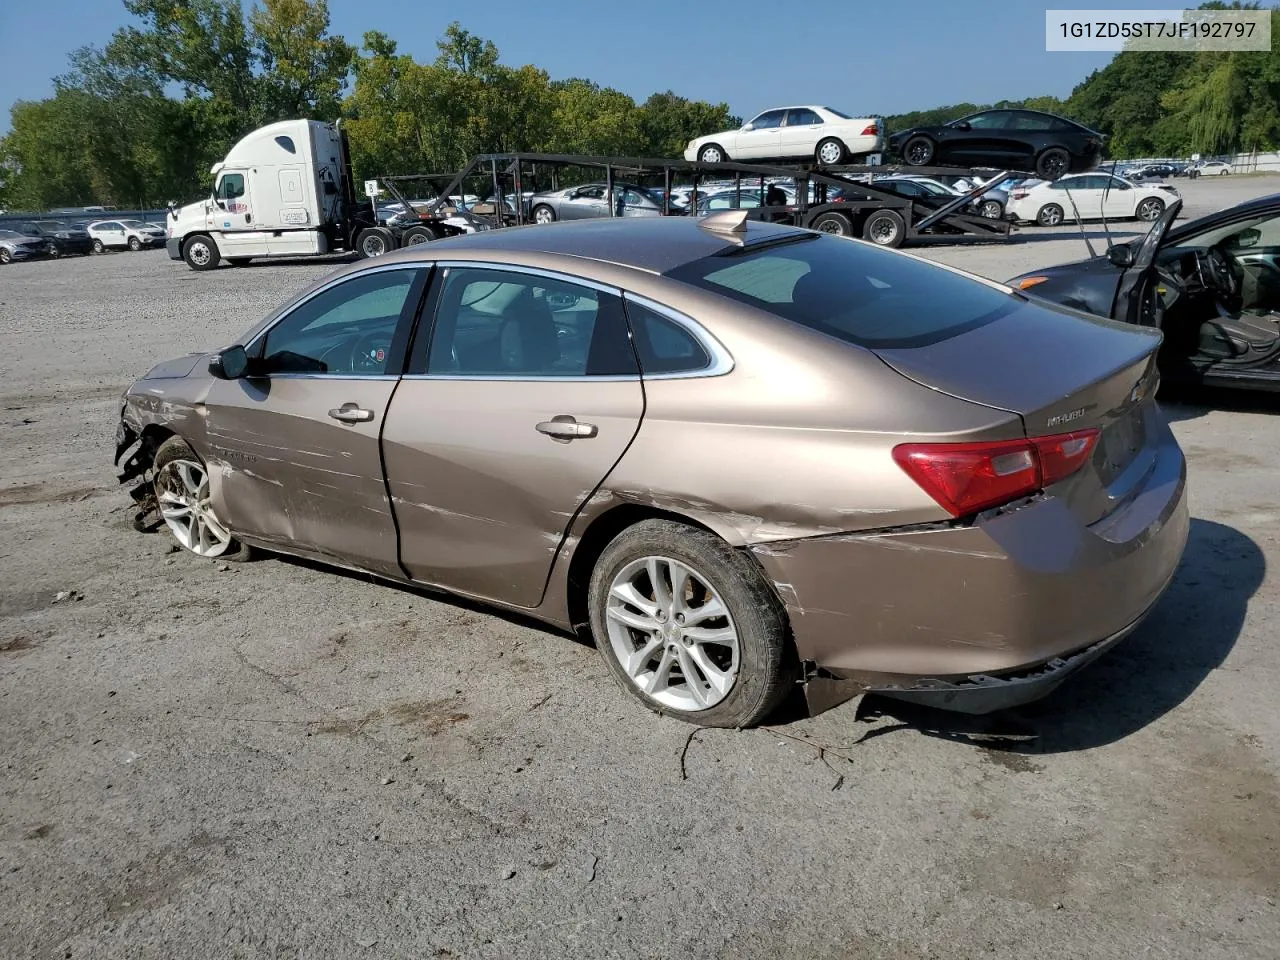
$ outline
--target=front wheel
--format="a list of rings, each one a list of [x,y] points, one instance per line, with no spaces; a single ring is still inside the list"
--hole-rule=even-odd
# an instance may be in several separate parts
[[[829,212],[820,215],[813,221],[812,229],[818,232],[839,236],[852,236],[852,225],[846,216],[840,213]]]
[[[214,269],[218,266],[220,255],[216,244],[211,237],[204,235],[196,235],[187,240],[183,248],[183,257],[192,269],[201,271]]]
[[[535,224],[549,224],[556,221],[556,215],[554,211],[550,206],[543,204],[539,204],[532,209],[532,217]]]
[[[908,165],[917,166],[923,166],[929,164],[934,159],[935,149],[933,141],[924,136],[916,136],[908,140],[903,149],[902,154],[904,160]]]
[[[160,446],[155,455],[153,485],[158,512],[178,543],[187,550],[203,558],[243,562],[251,557],[251,549],[234,538],[228,528],[216,515],[212,507],[208,472],[204,463],[182,438],[173,436]]]
[[[791,690],[796,674],[796,660],[789,645],[785,610],[750,556],[735,550],[710,532],[673,521],[645,520],[625,530],[605,550],[595,565],[589,588],[590,621],[599,651],[618,684],[652,710],[705,726],[743,727],[757,724],[769,716]]]
[[[818,163],[826,165],[837,165],[843,163],[847,156],[847,150],[843,142],[835,138],[827,138],[818,143],[815,150],[815,158]]]
[[[1061,224],[1064,218],[1064,212],[1062,207],[1057,204],[1046,204],[1037,212],[1036,222],[1042,226],[1052,227]]]
[[[140,250],[142,245],[140,241],[137,237],[130,237],[128,241],[128,247],[130,251],[137,252]]]
[[[49,255],[53,259],[57,259],[61,257],[61,252],[59,248],[55,245],[51,245]]]
[[[100,239],[94,238],[92,246],[93,252],[96,254],[101,254],[105,251],[105,247]]]
[[[1164,202],[1158,198],[1153,197],[1149,197],[1140,202],[1136,211],[1136,215],[1139,220],[1150,222],[1159,219],[1165,208]]]
[[[905,224],[902,216],[892,210],[882,210],[875,212],[868,217],[863,226],[863,238],[877,245],[896,248],[901,245],[905,237]]]
[[[4,247],[0,247],[0,264],[9,264],[12,260],[12,256],[9,250]]]
[[[728,160],[728,156],[720,145],[712,143],[704,146],[698,151],[698,161],[705,163],[720,163]]]

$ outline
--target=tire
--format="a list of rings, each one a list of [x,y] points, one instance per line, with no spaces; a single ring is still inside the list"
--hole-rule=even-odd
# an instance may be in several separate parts
[[[249,264],[252,258],[242,257],[238,257],[234,258],[228,258],[228,263],[233,267],[243,267]]]
[[[142,245],[140,241],[137,237],[131,237],[128,241],[128,249],[133,252],[137,252],[141,249]]]
[[[424,226],[415,226],[405,231],[401,239],[401,247],[408,247],[430,242],[438,238],[436,233],[429,228]]]
[[[908,166],[925,166],[933,161],[936,151],[935,143],[929,137],[918,135],[909,139],[904,146],[902,152],[902,159]]]
[[[94,238],[92,246],[93,253],[97,254],[101,254],[105,252],[105,247],[100,239]]]
[[[200,271],[217,269],[220,261],[220,253],[214,240],[206,234],[196,234],[186,240],[182,249],[183,257],[191,269]]]
[[[1050,227],[1059,225],[1065,220],[1064,210],[1060,205],[1051,203],[1041,207],[1036,216],[1036,221],[1039,225]]]
[[[1228,170],[1224,168],[1219,172],[1218,176],[1225,176],[1229,174]]]
[[[0,247],[0,264],[9,264],[12,260],[12,256],[8,248]]]
[[[371,227],[362,231],[357,238],[357,250],[362,258],[372,258],[383,255],[395,249],[396,244],[394,234],[385,227]]]
[[[815,161],[822,165],[838,165],[847,161],[848,151],[844,143],[835,137],[824,139],[817,144],[814,155]]]
[[[701,147],[698,152],[698,161],[704,163],[718,163],[728,161],[729,158],[725,150],[718,144],[712,142]]]
[[[892,210],[880,210],[872,213],[863,224],[863,239],[881,246],[895,248],[900,246],[905,238],[905,224],[901,215]]]
[[[979,214],[984,218],[994,220],[999,220],[1003,218],[1004,212],[1003,206],[997,200],[987,200],[981,202],[979,206]]]
[[[1036,160],[1036,174],[1046,180],[1055,180],[1068,172],[1070,167],[1070,154],[1063,148],[1049,148],[1041,153]]]
[[[50,258],[55,259],[59,259],[62,255],[60,249],[55,245],[51,245],[49,254]]]
[[[1136,206],[1135,215],[1139,221],[1150,222],[1157,220],[1164,213],[1165,205],[1163,201],[1157,197],[1147,197]]]
[[[208,494],[209,489],[208,472],[204,463],[181,437],[174,436],[165,441],[154,456],[152,485],[157,509],[166,525],[181,547],[203,558],[239,562],[249,560],[252,554],[251,548],[237,541],[211,510]]]
[[[823,233],[839,236],[853,236],[853,226],[849,219],[842,213],[828,212],[818,216],[811,225],[811,229]]]
[[[596,644],[610,672],[622,688],[655,712],[710,727],[747,727],[766,719],[790,692],[797,675],[797,662],[789,641],[785,609],[749,554],[735,550],[710,532],[669,520],[645,520],[623,531],[605,549],[594,567],[589,588],[590,618]],[[680,627],[687,615],[691,620],[701,608],[717,600],[726,614],[707,617],[689,629],[717,633],[733,645],[693,640]],[[671,581],[677,573],[687,579],[678,601],[649,605],[664,592],[671,595]],[[621,658],[648,648],[649,658],[634,661],[630,673]],[[671,675],[683,666],[696,675],[694,685],[682,673],[674,684]],[[663,586],[657,591],[648,576],[655,569]],[[620,591],[627,591],[640,603],[628,603]],[[665,672],[666,683],[660,690],[655,688]]]
[[[557,218],[555,211],[549,206],[545,204],[537,204],[531,211],[531,218],[533,223],[543,225],[555,222]]]

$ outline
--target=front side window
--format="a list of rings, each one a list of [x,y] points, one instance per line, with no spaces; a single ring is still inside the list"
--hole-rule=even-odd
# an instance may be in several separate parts
[[[244,175],[237,173],[224,174],[218,185],[217,196],[223,200],[231,200],[243,196],[245,192]]]
[[[426,367],[427,374],[478,377],[524,377],[549,378],[638,375],[635,356],[631,347],[620,297],[550,276],[497,269],[460,267],[449,269],[442,286]]]
[[[605,185],[590,185],[578,188],[577,199],[596,200],[604,199],[607,189]]]
[[[995,320],[1017,308],[1019,300],[1001,290],[962,275],[885,250],[832,237],[807,237],[797,240],[702,258],[672,270],[666,275],[849,343],[875,348],[914,347],[942,341]]]
[[[976,130],[1001,129],[1006,125],[1009,115],[1007,111],[993,111],[988,113],[978,114],[956,122],[967,122],[970,128]]]
[[[387,374],[394,335],[414,282],[422,271],[415,269],[399,269],[373,272],[355,277],[320,293],[298,306],[267,332],[258,364],[264,373],[306,373],[357,376],[375,376]]]

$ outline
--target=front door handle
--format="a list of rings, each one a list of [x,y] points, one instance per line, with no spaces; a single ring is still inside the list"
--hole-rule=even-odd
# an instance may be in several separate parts
[[[557,415],[549,421],[540,422],[535,426],[538,431],[560,442],[568,442],[574,439],[595,437],[599,431],[595,424],[580,422],[570,415]]]
[[[331,417],[344,423],[352,424],[362,422],[368,422],[374,420],[374,410],[359,408],[355,403],[346,403],[342,407],[330,409],[327,414]]]

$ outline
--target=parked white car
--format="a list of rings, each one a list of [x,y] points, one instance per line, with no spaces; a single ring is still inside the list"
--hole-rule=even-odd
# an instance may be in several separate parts
[[[1136,183],[1111,174],[1094,172],[1064,176],[1053,181],[1023,182],[1012,188],[1006,214],[1009,218],[1021,222],[1034,222],[1044,226],[1055,226],[1064,222],[1074,222],[1076,210],[1084,220],[1136,218],[1145,221],[1153,221],[1159,218],[1170,200],[1179,196],[1177,188],[1165,183]]]
[[[684,154],[685,160],[711,163],[729,160],[784,159],[812,159],[827,165],[839,164],[885,149],[884,122],[879,118],[852,118],[828,107],[810,105],[770,109],[759,114],[738,130],[724,131],[697,138],[690,142]]]
[[[1219,176],[1232,174],[1233,170],[1230,164],[1224,161],[1218,161],[1208,161],[1197,164],[1195,168],[1198,176]]]
[[[100,254],[104,249],[127,248],[134,251],[149,247],[162,246],[166,243],[166,232],[163,226],[132,219],[122,220],[100,220],[89,223],[86,229],[93,241],[94,251]]]

